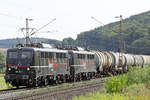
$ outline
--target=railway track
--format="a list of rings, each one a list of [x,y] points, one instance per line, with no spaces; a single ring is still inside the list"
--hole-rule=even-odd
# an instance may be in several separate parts
[[[21,92],[29,90],[29,91],[36,88],[21,87],[22,88],[16,88],[10,89],[0,90],[0,100],[4,100],[5,98],[14,97],[16,96],[16,94]]]
[[[14,88],[10,89],[0,90],[0,95],[8,93],[16,92],[23,91],[28,89],[30,88],[23,87],[21,88]]]
[[[63,88],[59,88],[52,90],[45,90],[44,92],[36,93],[29,94],[23,95],[17,95],[14,97],[6,98],[2,100],[70,100],[72,97],[86,94],[87,92],[91,92],[96,91],[102,88],[103,88],[103,82],[92,82],[94,83],[90,82],[92,83],[77,85],[79,86],[72,86]]]
[[[86,85],[94,84],[97,83],[99,84],[104,83],[100,80],[102,79],[94,79],[92,80],[83,81],[79,82],[71,83],[66,83],[58,85],[49,86],[45,87],[31,88],[24,87],[17,89],[18,88],[12,89],[0,90],[0,100],[18,100],[19,98],[25,100],[28,98],[30,98],[27,100],[29,100],[33,97],[34,98],[36,96],[40,98],[44,97],[40,95],[42,95],[50,93],[53,93],[55,95],[57,93],[59,95],[58,91],[62,90],[65,91],[65,90],[67,91],[68,89],[72,90],[73,88],[82,87]],[[46,96],[49,97],[51,96]],[[58,97],[60,96],[55,96]],[[35,98],[34,100],[36,100]],[[60,100],[59,98],[58,100]],[[40,96],[37,96],[38,95]]]

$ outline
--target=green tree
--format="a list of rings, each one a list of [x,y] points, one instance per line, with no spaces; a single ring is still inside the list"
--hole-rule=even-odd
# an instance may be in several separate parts
[[[75,40],[70,37],[68,38],[64,38],[62,42],[62,45],[63,47],[68,46],[75,46],[76,44],[75,45]]]
[[[3,73],[5,68],[4,69],[6,62],[6,53],[5,53],[1,51],[0,52],[0,73]]]
[[[4,52],[0,51],[0,65],[5,65],[6,63],[6,54]]]

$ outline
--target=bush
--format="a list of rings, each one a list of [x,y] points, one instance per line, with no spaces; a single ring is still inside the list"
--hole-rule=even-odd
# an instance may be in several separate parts
[[[105,85],[104,86],[107,92],[110,93],[116,92],[120,92],[126,88],[127,86],[135,84],[146,83],[150,83],[150,66],[147,66],[143,68],[139,67],[133,67],[129,68],[129,72],[126,74],[121,75],[117,76],[113,76],[111,75],[112,77],[111,78],[107,78],[106,81]]]
[[[97,92],[95,93],[96,92],[87,94],[85,96],[73,97],[73,99],[71,100],[150,100],[150,98],[149,94],[143,94],[143,93],[142,89],[141,91],[137,90],[139,91],[139,95],[132,93],[128,92],[130,93],[119,94],[121,93],[111,93],[111,94],[103,92]],[[137,87],[133,87],[132,90],[133,90]],[[149,93],[149,91],[146,92]],[[137,92],[136,90],[135,92]]]
[[[127,84],[130,85],[137,83],[136,84],[142,83],[146,83],[150,81],[150,66],[146,66],[143,68],[138,67],[134,68],[130,68],[129,72],[127,74],[128,81]]]
[[[14,87],[10,84],[7,84],[4,79],[4,77],[0,77],[0,90],[11,88],[16,88]]]
[[[122,91],[125,86],[126,88],[127,79],[126,75],[121,75],[119,76],[112,76],[111,79],[107,78],[106,81],[105,85],[103,86],[105,87],[107,92],[109,93],[114,92],[118,92]]]

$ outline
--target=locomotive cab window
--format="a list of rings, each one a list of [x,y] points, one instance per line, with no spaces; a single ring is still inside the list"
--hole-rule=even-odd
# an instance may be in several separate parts
[[[87,55],[87,58],[90,59],[94,59],[94,55]]]
[[[66,58],[67,58],[66,54],[64,52],[63,57]]]
[[[56,53],[56,56],[57,62],[65,62],[66,54],[64,53]]]
[[[83,54],[78,54],[78,58],[81,59],[85,59],[85,55]]]
[[[41,52],[41,58],[44,58],[44,52]]]
[[[60,58],[60,53],[56,53],[56,57],[57,59]]]
[[[48,56],[48,52],[45,52],[45,58],[50,58]]]
[[[60,59],[66,58],[66,54],[64,53],[56,53],[56,58],[62,58]]]
[[[27,59],[31,58],[31,52],[27,51],[23,51],[21,57],[23,59]]]
[[[48,55],[50,59],[53,58],[53,53],[51,52],[49,52]]]
[[[15,51],[9,51],[7,57],[8,55],[8,58],[12,59],[16,59],[17,57],[17,52]]]

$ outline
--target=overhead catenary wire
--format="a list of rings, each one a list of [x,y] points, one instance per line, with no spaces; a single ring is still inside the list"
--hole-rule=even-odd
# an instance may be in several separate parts
[[[19,20],[23,20],[23,17],[20,17],[8,14],[4,13],[0,13],[1,16],[5,16],[11,18]]]
[[[33,35],[42,29],[44,28],[51,23],[57,19],[55,18],[48,23],[44,25],[38,29],[34,32],[29,35],[31,36]]]
[[[97,22],[103,25],[104,27],[105,25],[105,24],[95,18],[96,17],[91,16],[92,20],[93,19]],[[119,33],[118,32],[110,28],[109,30],[110,30],[115,33]]]

